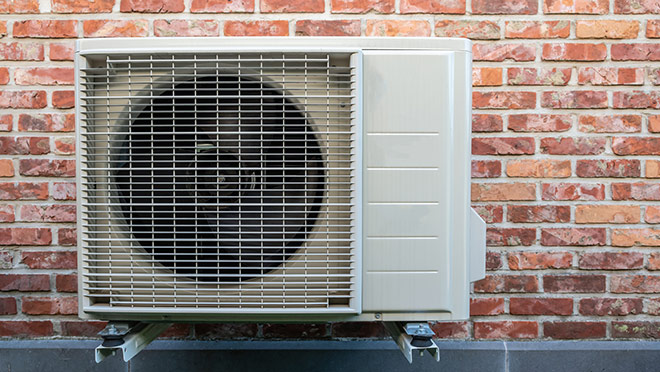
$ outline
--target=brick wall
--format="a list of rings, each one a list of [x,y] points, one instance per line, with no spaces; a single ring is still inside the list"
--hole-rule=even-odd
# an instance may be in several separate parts
[[[660,89],[660,0],[128,0],[0,0],[0,231],[0,337],[93,336],[104,323],[79,321],[76,316],[74,142],[73,85],[73,40],[78,37],[251,36],[456,36],[474,39],[473,203],[488,223],[488,277],[474,286],[471,322],[437,323],[434,328],[439,337],[466,339],[608,339],[660,337],[660,274],[660,228],[653,227],[660,222]],[[178,325],[166,332],[168,337],[222,338],[227,337],[340,337],[383,336],[383,330],[377,324],[335,324],[303,325]]]

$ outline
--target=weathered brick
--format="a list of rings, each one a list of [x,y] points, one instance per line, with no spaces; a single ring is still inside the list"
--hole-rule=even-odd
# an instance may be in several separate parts
[[[472,14],[538,14],[538,2],[533,0],[472,0]]]
[[[13,177],[15,172],[13,161],[10,159],[0,159],[0,177]]]
[[[22,297],[22,313],[30,315],[76,315],[78,312],[78,304],[77,297]]]
[[[14,261],[13,252],[6,250],[0,250],[0,269],[11,269],[14,265]]]
[[[77,21],[73,20],[28,20],[24,21],[18,21],[13,24],[13,36],[16,38],[23,38],[27,37],[34,38],[73,38],[77,37],[77,30],[76,32]]]
[[[371,12],[380,13],[393,13],[395,9],[395,4],[394,0],[331,0],[331,13],[348,13],[359,14]]]
[[[54,91],[52,94],[52,103],[53,107],[61,109],[67,109],[75,107],[75,91]]]
[[[484,92],[480,92],[476,91],[472,93],[472,104],[474,109],[532,109],[536,107],[536,92],[530,92],[508,91]]]
[[[276,323],[272,324],[264,324],[262,330],[264,338],[323,338],[328,337],[328,325],[323,323],[313,324],[303,324],[299,323],[291,324],[283,324]]]
[[[58,292],[73,293],[77,292],[78,280],[76,274],[56,274],[56,289]]]
[[[52,61],[69,61],[73,60],[75,51],[73,44],[69,43],[50,43],[49,48],[49,59]]]
[[[640,206],[611,205],[577,205],[575,212],[575,223],[639,223],[640,219]]]
[[[542,59],[548,61],[603,61],[607,56],[607,49],[605,44],[573,43],[547,43],[543,45]]]
[[[50,153],[50,139],[47,137],[18,137],[0,136],[0,155],[38,155]]]
[[[493,223],[498,223],[502,222],[503,218],[503,207],[499,205],[473,205],[472,207],[480,216],[487,224]]]
[[[289,32],[289,26],[288,21],[226,21],[224,24],[224,36],[288,36]]]
[[[546,337],[556,339],[581,339],[606,338],[606,322],[578,322],[574,321],[570,322],[560,322],[543,322],[544,336]]]
[[[111,12],[115,2],[115,0],[51,0],[52,8],[52,12],[57,13],[107,13]]]
[[[20,210],[21,216],[21,221],[34,222],[76,222],[76,205],[60,204],[55,204],[53,205],[22,205]]]
[[[454,14],[465,14],[466,8],[466,4],[465,0],[401,0],[400,8],[402,14],[413,13],[431,13]]]
[[[471,185],[471,195],[472,201],[513,201],[518,200],[523,201],[536,199],[536,185],[528,183],[496,183],[474,184]]]
[[[399,37],[404,36],[415,36],[417,37],[430,36],[431,32],[431,26],[427,21],[415,20],[367,20],[366,30],[365,32],[366,36],[395,36]]]
[[[634,108],[638,109],[647,108],[660,108],[660,92],[654,91],[645,92],[643,91],[628,91],[624,92],[613,92],[612,97],[612,108]]]
[[[620,155],[660,155],[660,138],[650,137],[616,137],[612,139],[612,149],[615,154]]]
[[[120,12],[132,12],[155,13],[176,13],[183,12],[185,8],[184,1],[182,0],[121,0],[120,5]]]
[[[545,246],[586,246],[605,245],[606,241],[606,228],[543,228],[541,231],[541,244]]]
[[[51,321],[32,321],[34,320],[26,321],[8,321],[2,320],[0,323],[0,337],[44,337],[53,335],[53,325]]]
[[[472,82],[473,86],[497,86],[502,85],[502,68],[479,67],[475,67],[472,71]]]
[[[487,275],[485,278],[474,283],[474,289],[475,293],[531,293],[538,292],[538,280],[536,276],[528,275]]]
[[[64,177],[75,177],[75,160],[45,159],[20,159],[19,164],[20,164],[19,171],[20,174],[26,176]]]
[[[534,61],[536,57],[536,50],[535,46],[526,44],[506,44],[497,43],[493,44],[473,44],[473,61],[490,61],[501,62],[505,60],[511,60],[519,62],[530,61]]]
[[[509,302],[510,314],[515,315],[562,315],[564,316],[572,314],[573,308],[573,300],[569,298],[511,298]]]
[[[605,152],[606,138],[580,137],[564,137],[562,138],[545,138],[541,139],[541,152],[546,154],[557,155],[596,155]]]
[[[255,9],[255,5],[254,0],[192,0],[190,8],[190,13],[236,13],[253,12]]]
[[[18,127],[19,131],[57,132],[73,132],[75,128],[75,114],[20,114],[18,121]]]
[[[465,339],[470,336],[469,327],[469,323],[465,321],[460,321],[456,322],[436,322],[430,326],[435,334],[435,338],[446,339]]]
[[[502,259],[501,255],[497,252],[493,252],[487,251],[486,254],[486,270],[492,271],[500,269],[502,266]]]
[[[529,114],[515,114],[508,116],[508,124],[507,129],[517,132],[545,132],[566,131],[570,129],[572,125],[572,119],[570,115]]]
[[[323,0],[261,0],[261,13],[270,13],[274,12],[279,13],[321,13],[324,11],[325,5]]]
[[[639,269],[643,267],[644,257],[642,253],[636,252],[586,252],[579,257],[579,267],[583,270],[624,270]]]
[[[143,37],[148,35],[148,21],[144,20],[85,20],[83,23],[83,33],[84,37],[102,38],[109,37]]]
[[[5,67],[0,67],[0,85],[4,85],[8,84],[10,79],[9,74],[9,69]]]
[[[660,20],[647,19],[646,32],[646,37],[649,38],[660,38]]]
[[[541,100],[541,106],[546,108],[565,109],[586,109],[607,108],[608,105],[607,92],[603,91],[547,91],[542,93]]]
[[[56,200],[76,200],[76,184],[72,182],[54,182],[53,185],[52,197]]]
[[[558,86],[563,85],[567,85],[571,77],[571,68],[543,68],[539,69],[535,68],[516,68],[512,67],[507,69],[508,83],[510,85],[553,85]]]
[[[571,176],[571,165],[569,160],[555,160],[543,159],[541,160],[527,159],[521,160],[511,160],[507,162],[506,169],[507,176],[512,177],[524,177],[547,178],[565,178]]]
[[[62,336],[87,337],[97,338],[100,331],[106,326],[106,322],[100,321],[61,321],[60,323],[62,332]]]
[[[76,251],[23,251],[21,254],[21,259],[30,269],[75,269],[77,265],[76,256]]]
[[[642,85],[644,82],[644,68],[629,68],[607,67],[580,67],[578,73],[578,83],[582,85],[584,84],[599,85]]]
[[[503,314],[505,309],[504,302],[504,298],[471,298],[470,301],[470,316],[487,316]]]
[[[655,0],[614,0],[614,14],[645,14],[647,13],[660,14],[660,4]]]
[[[24,91],[11,91],[5,90],[0,92],[0,108],[34,109],[46,107],[47,104],[45,91],[32,90]]]
[[[538,337],[538,323],[535,321],[495,321],[493,322],[474,322],[474,337],[477,339],[521,339],[534,338]]]
[[[189,20],[178,19],[174,20],[154,20],[154,35],[158,37],[182,37],[205,36],[219,36],[219,23],[215,20]]]
[[[660,186],[657,182],[649,183],[638,182],[636,183],[612,183],[612,200],[650,200],[655,201],[660,200]]]
[[[613,44],[611,47],[611,59],[614,61],[660,61],[660,44],[656,43],[639,43],[635,44]]]
[[[39,67],[35,68],[17,68],[14,72],[14,80],[17,85],[73,85],[74,81],[74,72],[73,68],[63,67]]]
[[[27,42],[15,42],[11,43],[0,43],[0,61],[44,61],[44,46],[40,44]]]
[[[610,290],[613,293],[660,293],[660,276],[644,275],[615,275],[611,277]]]
[[[641,166],[639,160],[577,160],[576,165],[576,174],[580,177],[588,178],[595,177],[611,177],[615,178],[640,177],[641,173]]]
[[[647,313],[650,315],[660,315],[660,299],[658,298],[652,298],[648,300]]]
[[[0,291],[11,291],[34,292],[50,291],[50,282],[49,275],[45,274],[0,274]]]
[[[637,38],[639,31],[639,21],[613,20],[600,20],[578,20],[576,23],[576,36],[579,38],[597,38],[620,39],[626,39]]]
[[[50,245],[52,241],[51,229],[46,228],[12,227],[14,228],[0,228],[0,245]]]
[[[296,22],[296,36],[360,36],[361,32],[361,25],[359,20],[300,20]]]
[[[500,39],[501,30],[497,23],[490,21],[455,20],[441,20],[435,23],[435,35],[439,37],[462,37],[477,40],[495,40]]]
[[[534,154],[534,139],[530,137],[506,138],[508,137],[495,137],[491,138],[472,138],[472,154],[477,155],[513,155]]]
[[[544,13],[549,14],[607,14],[609,11],[609,0],[544,0],[543,9]]]
[[[75,228],[58,228],[58,244],[64,246],[73,246],[77,245],[77,233]]]
[[[505,21],[505,37],[508,38],[533,39],[556,38],[567,38],[570,33],[570,21],[564,20],[566,21]]]
[[[503,128],[503,121],[501,115],[485,114],[472,114],[472,132],[501,132]]]
[[[510,252],[508,255],[508,265],[511,270],[530,270],[553,269],[566,269],[571,267],[573,255],[567,252]]]
[[[649,115],[648,118],[648,131],[652,133],[660,133],[660,115]]]
[[[622,132],[626,133],[641,132],[642,117],[638,115],[607,115],[603,116],[581,115],[578,122],[578,127],[581,132],[612,133]]]
[[[634,314],[641,314],[643,310],[643,300],[640,298],[587,298],[579,300],[579,312],[581,315],[592,316],[622,316]]]
[[[472,161],[472,167],[471,172],[473,178],[495,178],[501,176],[501,165],[500,161],[495,161],[488,160],[484,161]]]
[[[16,200],[20,199],[24,200],[28,199],[42,200],[47,199],[49,194],[48,189],[48,183],[44,182],[39,182],[35,183],[31,182],[0,182],[0,200]]]
[[[19,13],[39,13],[39,0],[12,0],[0,2],[0,13],[18,14]]]
[[[545,222],[549,223],[564,222],[569,222],[570,218],[570,206],[546,206],[524,205],[509,205],[507,208],[507,217],[509,222],[520,223],[538,223]]]
[[[0,114],[0,132],[8,132],[12,130],[13,126],[13,115],[11,114]]]
[[[604,293],[606,288],[606,279],[605,275],[544,275],[543,280],[544,292],[561,293]]]
[[[486,237],[486,244],[489,246],[517,246],[521,245],[526,246],[530,246],[536,242],[536,231],[532,228],[487,228]]]
[[[647,206],[645,209],[644,221],[648,223],[650,223],[655,224],[660,223],[660,207],[656,206]]]
[[[628,247],[636,245],[643,246],[649,246],[653,247],[660,246],[660,230],[656,229],[645,228],[643,229],[612,229],[612,246]]]
[[[243,324],[239,323],[222,323],[218,324],[195,324],[194,327],[196,337],[202,339],[232,339],[251,338],[257,336],[258,330],[258,325],[253,323],[247,323]]]
[[[656,339],[660,338],[660,322],[648,321],[612,321],[612,338],[632,338],[637,339],[641,338],[648,339]]]
[[[68,155],[75,154],[75,137],[60,137],[55,139],[54,138],[54,143],[55,147],[53,151],[56,154],[64,155]]]
[[[17,312],[16,299],[11,297],[0,297],[0,315],[13,315],[17,314]]]
[[[11,205],[0,205],[0,223],[9,222],[14,222],[15,220],[15,211],[13,206]]]

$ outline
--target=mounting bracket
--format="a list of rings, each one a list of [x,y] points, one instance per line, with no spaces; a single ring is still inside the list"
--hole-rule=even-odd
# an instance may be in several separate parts
[[[438,347],[432,339],[434,333],[428,323],[415,323],[393,322],[384,322],[385,327],[399,347],[399,348],[411,365],[413,358],[413,351],[417,350],[422,356],[425,350],[439,363],[440,357]]]
[[[109,356],[116,354],[117,350],[122,351],[123,359],[127,362],[150,344],[159,335],[168,328],[170,327],[171,323],[150,323],[128,322],[110,322],[99,334],[103,339],[103,343],[95,349],[95,359],[98,364]]]

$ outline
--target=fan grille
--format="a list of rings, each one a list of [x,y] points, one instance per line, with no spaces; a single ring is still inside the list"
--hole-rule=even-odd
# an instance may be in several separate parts
[[[111,55],[89,57],[80,72],[80,150],[83,287],[88,311],[109,308],[136,309],[180,309],[210,312],[255,311],[355,310],[357,236],[355,215],[356,201],[356,69],[351,54],[303,53],[227,53],[219,54],[161,55]]]

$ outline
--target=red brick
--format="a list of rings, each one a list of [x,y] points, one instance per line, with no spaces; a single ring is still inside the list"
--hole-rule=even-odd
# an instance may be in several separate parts
[[[92,337],[96,338],[99,336],[97,334],[106,326],[106,322],[100,321],[61,321],[60,323],[62,332],[62,336],[87,337]]]
[[[320,13],[324,12],[325,5],[323,0],[261,0],[261,13],[268,13],[276,12],[280,13]]]
[[[648,70],[649,80],[653,85],[660,85],[660,68],[651,68]],[[660,131],[660,130],[655,130],[657,131],[655,132]]]
[[[536,231],[532,228],[487,228],[486,240],[487,246],[518,246],[520,245],[529,246],[535,243],[536,237]]]
[[[605,150],[607,140],[604,138],[582,137],[564,137],[562,138],[545,138],[541,139],[541,153],[555,155],[595,155],[603,153]]]
[[[213,20],[190,20],[178,19],[176,20],[154,20],[154,35],[158,37],[182,37],[205,36],[219,36],[219,25],[217,21]]]
[[[264,324],[262,330],[264,338],[319,338],[328,337],[328,325],[323,323],[315,324],[302,324],[298,323],[292,324],[282,324],[277,323],[273,324]]]
[[[384,36],[397,37],[410,36],[423,37],[430,36],[431,32],[430,24],[426,21],[414,20],[367,20],[365,36]]]
[[[606,289],[606,279],[605,275],[544,275],[543,280],[544,292],[561,293],[604,293]]]
[[[401,13],[405,14],[414,13],[431,13],[454,14],[465,14],[466,6],[465,0],[401,0],[400,9],[401,7]]]
[[[44,182],[37,183],[27,182],[0,182],[0,200],[14,200],[23,199],[21,200],[32,199],[43,200],[48,198],[48,183]]]
[[[612,229],[612,246],[630,247],[634,245],[655,247],[660,245],[660,230],[645,228],[647,229]]]
[[[50,291],[50,282],[49,275],[45,274],[0,274],[0,291],[16,291],[27,292]]]
[[[654,91],[647,92],[639,91],[630,91],[626,92],[613,92],[612,107],[615,108],[634,108],[638,109],[647,108],[660,108],[660,92]]]
[[[503,128],[503,122],[502,117],[498,115],[486,114],[472,114],[472,132],[501,132]]]
[[[195,324],[194,327],[196,338],[205,339],[210,339],[251,338],[257,336],[258,330],[258,325],[253,323],[238,323],[234,324],[230,323],[223,323],[219,324]]]
[[[39,68],[29,68],[25,69],[21,68],[16,69],[14,73],[14,77],[16,85],[72,85],[74,82],[74,72],[73,68],[61,67],[53,67],[43,68],[37,67]]]
[[[156,13],[176,13],[183,12],[185,8],[184,1],[182,0],[121,0],[120,5],[120,12],[133,12]]]
[[[612,183],[612,200],[647,200],[656,201],[660,200],[660,184],[656,183],[645,183],[640,182],[636,183]]]
[[[331,334],[333,338],[385,338],[390,335],[384,327],[382,322],[337,322],[332,324]]]
[[[511,298],[509,304],[510,314],[515,315],[558,315],[562,316],[571,315],[573,311],[573,300],[569,298]]]
[[[0,245],[50,245],[52,241],[51,229],[47,228],[37,228],[16,227],[12,228],[0,228]]]
[[[0,159],[0,177],[13,177],[15,172],[13,163],[11,159]]]
[[[0,38],[1,38],[7,35],[7,22],[5,21],[0,21]]]
[[[648,128],[649,132],[654,133],[660,133],[660,115],[651,115],[649,116],[648,117]]]
[[[647,206],[645,212],[645,216],[644,218],[645,222],[650,223],[657,224],[655,223],[660,223],[660,207],[654,206]]]
[[[75,228],[59,228],[58,233],[58,244],[64,246],[73,246],[77,245],[77,234]]]
[[[498,223],[502,222],[503,218],[503,207],[496,205],[473,205],[472,207],[480,216],[487,224]]]
[[[21,13],[39,13],[39,0],[12,0],[0,2],[0,13],[8,13],[12,14]]]
[[[611,133],[622,132],[629,133],[641,131],[641,126],[642,120],[640,115],[607,115],[603,116],[581,115],[579,118],[578,127],[581,132]]]
[[[580,177],[590,178],[593,177],[611,177],[615,178],[636,177],[641,177],[640,163],[639,160],[577,160],[576,167],[576,174]]]
[[[506,171],[507,176],[512,177],[525,177],[548,178],[565,178],[571,176],[571,166],[570,161],[542,159],[544,160],[525,159],[523,160],[511,160],[507,162]]]
[[[360,20],[300,20],[296,22],[296,36],[360,36],[361,32]]]
[[[651,321],[612,321],[612,336],[613,338],[656,339],[660,338],[660,323]]]
[[[614,61],[660,61],[660,44],[656,43],[648,43],[646,44],[641,43],[637,44],[613,44],[611,47],[611,59]]]
[[[14,264],[13,256],[13,252],[9,251],[0,251],[0,269],[9,269],[13,268]]]
[[[33,43],[15,42],[13,43],[0,43],[0,61],[44,61],[44,45]]]
[[[532,109],[536,107],[536,92],[504,91],[497,91],[495,92],[473,92],[472,95],[473,102],[472,104],[474,109]]]
[[[505,38],[534,39],[559,38],[567,38],[570,34],[570,21],[505,21]]]
[[[504,298],[471,298],[470,301],[470,316],[487,316],[503,314],[505,309],[504,304]]]
[[[640,219],[640,206],[607,205],[577,205],[575,213],[575,223],[639,223]]]
[[[570,218],[570,207],[566,206],[544,206],[522,205],[509,205],[507,208],[507,216],[509,222],[520,223],[537,223],[546,222],[550,223],[559,222],[569,222]]]
[[[605,67],[580,67],[578,74],[578,83],[582,85],[584,84],[599,85],[642,85],[644,82],[644,68],[627,68]]]
[[[604,61],[607,55],[607,49],[605,44],[571,43],[547,43],[543,45],[542,58],[547,61]]]
[[[56,274],[56,288],[58,292],[74,293],[77,292],[78,283],[77,274]]]
[[[545,246],[586,246],[605,245],[606,232],[606,228],[544,228],[541,232],[541,244]]]
[[[501,201],[524,200],[536,200],[536,188],[534,184],[522,183],[489,183],[485,184],[471,184],[471,193],[472,201]]]
[[[538,280],[536,276],[528,275],[487,275],[485,278],[474,283],[474,293],[531,293],[538,292]]]
[[[519,62],[528,61],[534,61],[536,57],[536,50],[535,46],[526,44],[505,44],[498,43],[494,44],[473,44],[473,61],[490,61],[501,62],[505,60],[511,60]]]
[[[481,68],[475,67],[472,71],[472,82],[473,86],[497,86],[502,85],[502,68],[495,68],[485,67]]]
[[[500,253],[487,251],[486,254],[486,270],[487,270],[491,271],[500,269],[502,266],[502,262]]]
[[[19,174],[26,176],[62,177],[75,177],[75,160],[44,159],[20,159],[20,165]]]
[[[620,39],[636,39],[639,32],[639,21],[613,20],[600,20],[578,20],[576,23],[576,36],[579,38],[597,38]]]
[[[115,0],[51,0],[53,13],[108,13],[112,11]]]
[[[73,44],[65,43],[51,43],[49,46],[49,59],[52,61],[69,61],[73,60],[75,51]]]
[[[18,127],[19,131],[59,132],[73,132],[75,128],[75,114],[20,114],[18,121]]]
[[[509,115],[507,129],[517,132],[539,132],[562,131],[566,131],[570,129],[572,125],[572,119],[570,115],[559,115],[537,114],[516,114],[514,115]]]
[[[84,37],[100,38],[109,37],[144,37],[148,35],[148,22],[145,20],[85,20],[83,23],[83,31]]]
[[[618,155],[660,155],[660,138],[654,137],[614,137],[612,140],[612,151]]]
[[[494,178],[501,176],[501,163],[498,161],[472,161],[472,178]]]
[[[508,85],[567,85],[571,76],[571,68],[544,68],[540,69],[534,68],[507,68]]]
[[[347,13],[360,14],[372,12],[377,13],[393,13],[395,9],[395,4],[394,0],[331,0],[331,13]]]
[[[46,107],[46,92],[33,90],[23,91],[8,91],[0,91],[0,108],[19,108],[34,109]]]
[[[13,115],[9,114],[0,115],[0,132],[7,132],[12,130],[13,124]]]
[[[75,105],[75,91],[54,91],[52,94],[52,103],[53,107],[63,109],[73,108]]]
[[[610,289],[612,293],[660,293],[660,276],[640,275],[617,275],[611,277],[611,285]]]
[[[4,67],[0,67],[0,85],[4,85],[8,84],[10,79],[9,76],[9,72],[8,68]]]
[[[230,13],[253,12],[255,8],[254,0],[192,0],[190,8],[190,13]]]
[[[49,146],[50,139],[47,137],[14,137],[0,136],[0,155],[29,155],[27,154],[37,155],[46,154],[50,152],[50,144]]]
[[[563,269],[570,268],[572,263],[572,255],[567,252],[510,252],[508,255],[508,265],[511,270],[529,270],[552,269]]]
[[[660,299],[658,298],[652,298],[648,300],[647,314],[651,315],[660,315]]]
[[[282,21],[226,21],[224,24],[224,36],[289,36],[289,22],[284,20]]]
[[[501,29],[495,22],[489,21],[457,20],[441,20],[435,23],[435,36],[442,37],[461,37],[476,40],[495,40],[500,39]]]
[[[541,100],[541,106],[546,108],[567,109],[607,108],[608,104],[607,96],[607,92],[603,91],[547,91],[542,93]]]
[[[477,339],[525,339],[538,337],[538,323],[535,321],[495,321],[491,322],[474,322],[474,337]]]
[[[68,155],[75,154],[75,137],[60,137],[55,139],[54,140],[55,147],[54,152],[55,154]]]
[[[32,269],[75,269],[77,264],[75,251],[22,251],[21,256],[22,262]]]
[[[614,14],[645,14],[647,13],[660,14],[660,4],[655,0],[614,0]]]
[[[0,297],[0,315],[13,315],[17,314],[16,298],[6,297]]]
[[[469,323],[464,321],[460,321],[458,322],[437,322],[431,325],[431,327],[435,334],[435,338],[446,339],[465,339],[470,337],[469,328]]]
[[[21,221],[34,222],[76,222],[76,205],[56,205],[21,205]]]
[[[30,315],[74,315],[78,314],[78,304],[77,297],[22,297],[22,313]]]
[[[24,21],[18,21],[13,24],[13,36],[16,38],[22,38],[26,37],[35,38],[73,38],[77,37],[77,32],[76,28],[77,24],[77,20],[28,20]]]
[[[609,0],[544,0],[543,9],[544,13],[549,14],[607,14],[609,11]]]
[[[643,267],[644,257],[642,253],[634,252],[588,252],[581,255],[579,261],[579,268],[585,270],[623,270],[638,269]]]
[[[533,0],[472,0],[472,14],[538,14],[538,2]]]
[[[545,337],[556,339],[581,339],[604,338],[606,337],[606,322],[544,322],[543,325]]]
[[[534,154],[534,139],[530,137],[509,138],[501,137],[496,137],[492,138],[472,138],[472,154],[477,155],[511,155]]]
[[[76,200],[76,184],[71,182],[53,182],[53,190],[52,195],[53,199],[58,200]]]
[[[652,271],[656,270],[660,270],[660,252],[652,252],[648,257],[648,262],[647,269]]]
[[[15,220],[15,214],[14,207],[11,205],[0,205],[0,223],[7,222],[14,222]]]
[[[53,326],[51,321],[4,321],[0,321],[0,337],[44,337],[53,335]]]
[[[175,323],[158,336],[159,339],[166,338],[178,338],[176,339],[186,338],[190,337],[192,326],[188,324]]]
[[[641,314],[643,309],[643,300],[640,298],[586,298],[579,301],[579,312],[581,315],[610,316],[622,316],[634,314]]]
[[[649,19],[647,20],[646,33],[646,37],[649,38],[660,38],[660,20],[655,20]]]

